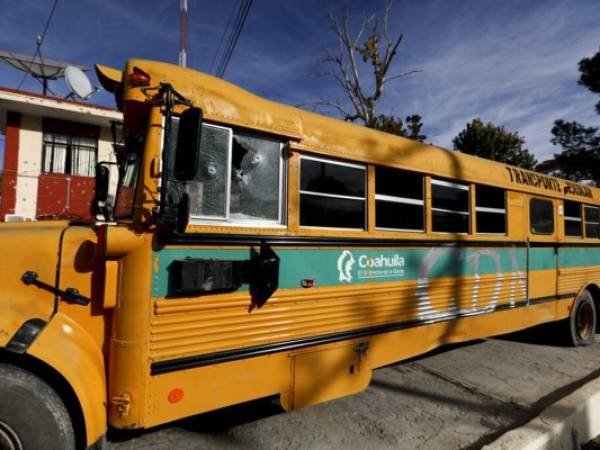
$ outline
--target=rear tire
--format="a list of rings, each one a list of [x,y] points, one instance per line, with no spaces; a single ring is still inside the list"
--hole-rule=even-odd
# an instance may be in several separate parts
[[[589,291],[585,290],[577,297],[574,303],[569,320],[568,319],[571,341],[574,346],[587,346],[594,342],[595,331],[597,322],[597,313],[592,296]]]
[[[75,438],[69,414],[61,399],[49,385],[34,375],[18,367],[7,364],[0,364],[0,450],[35,450],[39,449],[56,450],[75,450]]]

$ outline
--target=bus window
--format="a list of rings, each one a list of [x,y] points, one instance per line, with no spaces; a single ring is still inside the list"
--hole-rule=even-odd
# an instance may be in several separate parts
[[[375,180],[375,198],[376,228],[382,230],[405,231],[424,231],[424,176],[417,173],[395,169],[376,167]]]
[[[191,214],[193,218],[224,221],[241,225],[266,224],[280,224],[282,220],[283,160],[280,142],[239,132],[233,133],[231,129],[209,125],[203,125],[199,175],[194,182],[189,183],[188,190],[191,200]]]
[[[504,189],[483,185],[475,185],[476,216],[476,233],[501,234],[506,234],[506,206],[505,191]]]
[[[581,210],[581,204],[577,202],[570,201],[564,200],[564,220],[565,236],[574,237],[583,237]]]
[[[533,198],[530,201],[530,226],[532,234],[552,234],[554,231],[554,218],[552,201]]]
[[[469,233],[469,185],[445,181],[437,179],[431,179],[432,199],[432,231],[438,232]]]
[[[600,208],[585,205],[585,219],[586,237],[591,238],[600,238]]]
[[[300,226],[330,227],[335,228],[365,229],[366,198],[366,166],[312,157],[302,156],[300,167]]]

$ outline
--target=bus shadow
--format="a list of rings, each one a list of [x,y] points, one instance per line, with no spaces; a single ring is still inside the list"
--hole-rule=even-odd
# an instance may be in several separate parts
[[[379,370],[385,368],[402,366],[411,363],[427,359],[440,354],[450,353],[455,350],[480,344],[484,342],[484,339],[475,339],[477,340],[466,341],[455,343],[443,344],[425,353],[421,354],[396,362],[391,363],[384,366],[378,367],[374,370],[374,373]]]
[[[568,334],[565,330],[566,326],[564,322],[554,322],[539,325],[529,328],[511,333],[493,337],[492,339],[506,341],[530,344],[541,346],[562,347],[573,347],[572,343],[569,341]]]
[[[227,434],[229,430],[235,427],[259,421],[285,412],[277,401],[277,397],[269,397],[255,400],[192,416],[147,429],[133,430],[127,430],[109,429],[107,436],[109,442],[116,444],[143,437],[159,431],[175,428],[200,435],[215,437],[219,440],[235,443],[235,437]]]
[[[182,420],[176,423],[180,427],[188,430],[204,434],[220,434],[225,432],[234,427],[250,423],[286,412],[278,403],[278,397],[268,397],[232,406],[191,417]]]

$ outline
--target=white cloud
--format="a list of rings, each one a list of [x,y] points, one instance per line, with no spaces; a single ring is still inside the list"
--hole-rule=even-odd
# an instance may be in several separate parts
[[[476,117],[502,125],[525,136],[529,148],[542,160],[558,150],[550,144],[550,130],[555,119],[562,118],[587,122],[598,120],[593,107],[596,100],[591,93],[576,84],[578,76],[577,63],[581,58],[593,55],[598,49],[600,42],[592,12],[600,13],[599,5],[570,2],[543,2],[528,11],[523,7],[508,14],[504,9],[481,16],[475,14],[463,17],[454,22],[452,17],[422,49],[425,56],[415,58],[415,64],[424,72],[399,83],[396,92],[389,90],[386,102],[382,106],[395,109],[396,114],[420,113],[423,117],[428,141],[452,148],[452,139],[469,121]],[[482,2],[493,8],[492,2]]]

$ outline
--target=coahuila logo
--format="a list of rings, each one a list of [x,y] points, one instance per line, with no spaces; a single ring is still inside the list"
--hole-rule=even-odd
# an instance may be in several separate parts
[[[339,257],[337,262],[337,266],[339,273],[339,281],[351,283],[352,279],[352,270],[355,260],[351,252],[347,250],[344,250]]]
[[[387,256],[383,254],[376,256],[370,256],[366,254],[361,254],[358,258],[358,279],[394,277],[400,277],[404,276],[405,258],[397,254]],[[352,273],[353,267],[356,261],[353,254],[348,250],[344,250],[340,255],[337,262],[337,268],[339,272],[339,281],[351,283],[353,278]]]

